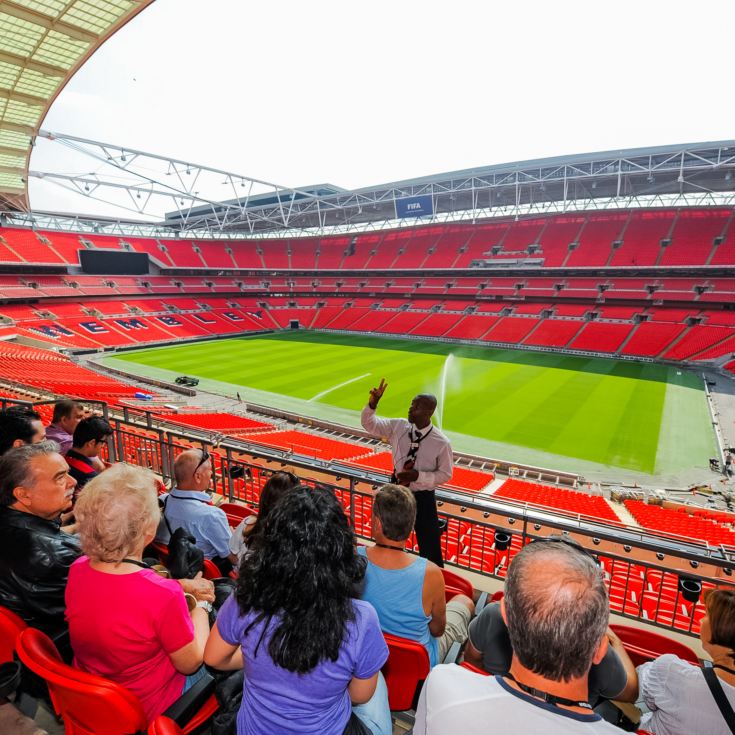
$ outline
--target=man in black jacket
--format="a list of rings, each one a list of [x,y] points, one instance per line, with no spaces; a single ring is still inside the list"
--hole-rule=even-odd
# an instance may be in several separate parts
[[[70,476],[66,460],[59,454],[56,442],[47,441],[12,449],[0,458],[0,605],[12,610],[31,626],[39,628],[52,636],[65,630],[65,590],[71,565],[82,553],[78,538],[61,529],[60,516],[71,508],[76,480]],[[178,580],[184,590],[210,602],[215,599],[212,581],[198,578]]]
[[[69,469],[55,442],[45,441],[12,449],[0,458],[0,604],[16,613],[29,624],[52,635],[65,628],[64,613],[65,607],[64,594],[70,566],[82,553],[77,538],[61,530],[59,520],[62,513],[70,509],[76,481],[69,475]]]

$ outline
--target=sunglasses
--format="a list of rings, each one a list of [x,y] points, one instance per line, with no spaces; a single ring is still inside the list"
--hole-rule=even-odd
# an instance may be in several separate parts
[[[202,449],[202,456],[199,462],[193,470],[192,475],[196,474],[196,473],[210,458],[210,454],[206,449]]]

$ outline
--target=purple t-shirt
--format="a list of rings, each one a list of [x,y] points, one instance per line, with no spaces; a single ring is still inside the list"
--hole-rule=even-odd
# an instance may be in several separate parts
[[[323,661],[307,674],[297,674],[275,665],[267,651],[270,635],[279,622],[272,620],[255,657],[254,652],[264,626],[264,621],[253,627],[245,638],[244,631],[257,614],[253,612],[241,617],[235,597],[231,596],[218,612],[217,625],[222,639],[229,644],[242,646],[245,680],[242,705],[237,718],[237,735],[271,735],[275,733],[306,735],[341,735],[351,714],[351,704],[347,687],[353,677],[368,679],[379,671],[388,658],[388,649],[382,634],[375,610],[367,602],[352,600],[356,620],[347,623],[347,634],[336,661]]]

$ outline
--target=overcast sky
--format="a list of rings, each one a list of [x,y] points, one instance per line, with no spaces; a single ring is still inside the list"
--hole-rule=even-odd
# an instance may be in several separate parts
[[[482,165],[579,152],[735,138],[734,48],[735,4],[734,0],[539,1],[453,0],[374,0],[364,3],[329,0],[260,2],[240,0],[157,0],[98,50],[58,97],[42,127],[180,158],[295,187],[324,181],[351,188]],[[31,169],[47,170],[60,162],[51,148],[39,146],[31,161]],[[49,196],[32,182],[32,206],[52,208]]]

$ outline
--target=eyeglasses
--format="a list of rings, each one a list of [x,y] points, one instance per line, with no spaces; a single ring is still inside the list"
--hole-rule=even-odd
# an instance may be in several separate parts
[[[210,458],[210,454],[206,449],[202,449],[202,456],[199,462],[194,469],[192,473],[192,477]]]

